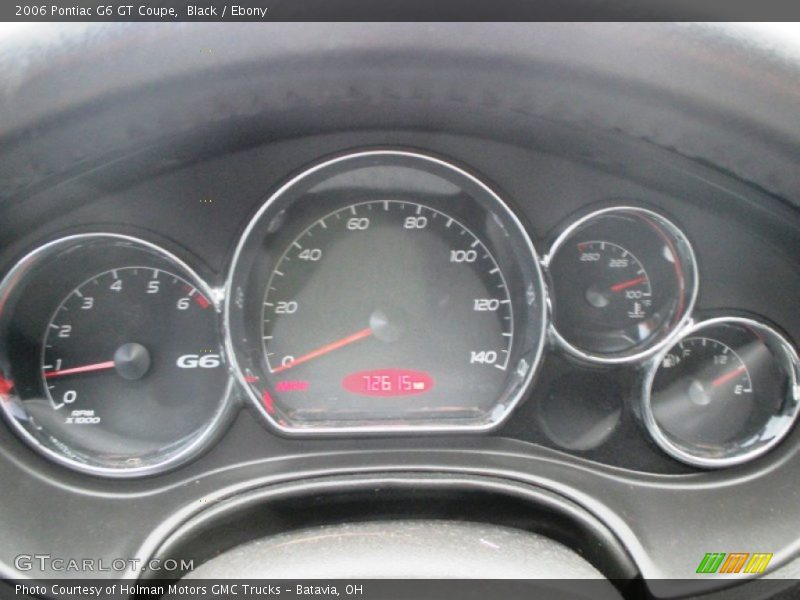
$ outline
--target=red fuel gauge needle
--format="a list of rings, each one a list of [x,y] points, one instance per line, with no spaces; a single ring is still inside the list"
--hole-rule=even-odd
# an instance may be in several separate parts
[[[373,333],[372,327],[368,327],[355,333],[320,347],[295,359],[291,362],[273,369],[271,373],[279,373],[286,370],[329,353],[365,338],[370,337]]]
[[[618,292],[637,285],[646,281],[646,277],[642,276],[629,280],[618,283],[610,287],[611,292]]]
[[[50,378],[81,373],[100,371],[115,368],[115,361],[108,361],[104,362],[87,365],[65,369],[45,372],[44,376],[48,379]]]
[[[746,368],[743,364],[737,368],[729,372],[718,377],[712,381],[712,387],[718,387],[724,384],[730,380],[745,372]]]

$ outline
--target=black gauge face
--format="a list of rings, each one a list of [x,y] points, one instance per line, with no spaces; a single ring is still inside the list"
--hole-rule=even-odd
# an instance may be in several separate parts
[[[176,275],[156,268],[124,267],[99,274],[79,286],[66,297],[53,315],[45,334],[41,370],[45,391],[50,403],[33,411],[41,423],[51,423],[63,430],[61,438],[71,446],[80,445],[93,452],[123,458],[129,453],[134,439],[137,454],[150,454],[195,430],[209,411],[213,412],[219,396],[203,393],[207,389],[217,389],[221,395],[225,378],[215,334],[210,301],[192,285]]]
[[[470,417],[489,408],[507,375],[514,334],[514,316],[504,274],[484,244],[470,230],[450,216],[418,203],[386,200],[345,206],[320,218],[293,240],[272,272],[264,300],[263,331],[265,359],[276,393],[290,402],[289,416],[299,420],[313,420],[318,415],[348,419],[378,405],[386,414],[443,411],[454,417]]]
[[[209,296],[187,277],[176,274],[177,266],[148,250],[102,242],[79,244],[79,248],[67,249],[62,258],[71,266],[57,269],[61,276],[52,279],[55,289],[62,289],[47,302],[40,302],[25,320],[31,329],[22,337],[17,334],[18,352],[11,366],[17,403],[12,416],[24,415],[25,431],[39,447],[82,469],[109,474],[148,472],[174,460],[197,442],[218,417],[229,384],[218,341],[216,313]],[[32,275],[31,292],[48,281],[48,275]],[[91,264],[114,266],[87,275]],[[58,259],[42,268],[56,273]],[[38,327],[38,341],[32,338]]]
[[[653,317],[653,293],[650,278],[641,262],[628,250],[612,242],[600,241],[589,241],[577,243],[577,257],[574,269],[585,283],[584,296],[585,304],[605,316],[605,323],[609,329],[626,330]]]
[[[260,410],[278,427],[290,432],[358,430],[384,431],[444,428],[485,429],[499,423],[522,395],[538,363],[544,332],[543,285],[531,243],[511,212],[488,189],[453,167],[416,155],[378,151],[344,159],[302,179],[262,210],[239,253],[234,273],[232,334],[238,366]]]
[[[650,385],[648,409],[657,441],[665,442],[676,457],[691,461],[723,461],[749,455],[782,436],[791,423],[796,403],[795,361],[792,357],[793,350],[771,330],[762,325],[733,320],[713,323],[701,327],[674,345],[659,361]]]
[[[682,234],[669,223],[653,213],[636,209],[611,209],[594,214],[570,228],[555,242],[549,258],[549,268],[553,287],[554,325],[562,345],[570,352],[591,360],[617,362],[636,359],[653,350],[672,333],[689,313],[695,290],[695,268],[691,249]]]

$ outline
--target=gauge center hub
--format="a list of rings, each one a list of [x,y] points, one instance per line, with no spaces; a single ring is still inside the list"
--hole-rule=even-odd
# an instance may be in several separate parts
[[[146,375],[150,368],[151,364],[151,357],[149,352],[146,347],[138,343],[126,343],[119,347],[114,354],[114,364],[116,372],[125,379],[132,380],[140,379]]]
[[[369,319],[369,325],[375,338],[386,343],[396,342],[401,338],[406,330],[408,320],[407,313],[401,309],[388,307],[385,309],[377,309],[372,312]]]
[[[706,392],[704,384],[698,380],[693,380],[689,387],[689,399],[696,405],[701,406],[705,406],[711,403],[712,397]]]

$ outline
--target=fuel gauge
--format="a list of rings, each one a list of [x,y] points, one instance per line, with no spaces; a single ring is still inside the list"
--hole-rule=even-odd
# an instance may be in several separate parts
[[[653,439],[668,453],[681,461],[700,466],[717,467],[740,463],[763,453],[781,440],[794,422],[798,409],[798,360],[795,351],[786,339],[769,326],[749,319],[725,318],[703,322],[693,328],[679,341],[654,361],[646,383],[643,416]]]

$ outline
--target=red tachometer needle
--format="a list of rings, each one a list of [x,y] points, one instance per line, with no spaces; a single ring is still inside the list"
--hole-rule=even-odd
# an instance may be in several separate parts
[[[104,362],[87,365],[65,369],[46,372],[44,375],[46,379],[74,374],[99,371],[111,369],[115,367],[115,363],[113,360]]]
[[[348,336],[318,348],[308,353],[296,358],[291,362],[273,369],[271,373],[278,373],[299,365],[353,343],[365,338],[370,337],[373,333],[373,329],[368,327]]]
[[[745,372],[746,368],[743,364],[737,368],[729,372],[718,377],[712,381],[712,387],[718,387],[741,374],[741,373]]]
[[[646,281],[646,277],[641,276],[634,279],[618,283],[610,287],[611,292],[618,292],[637,285]]]

